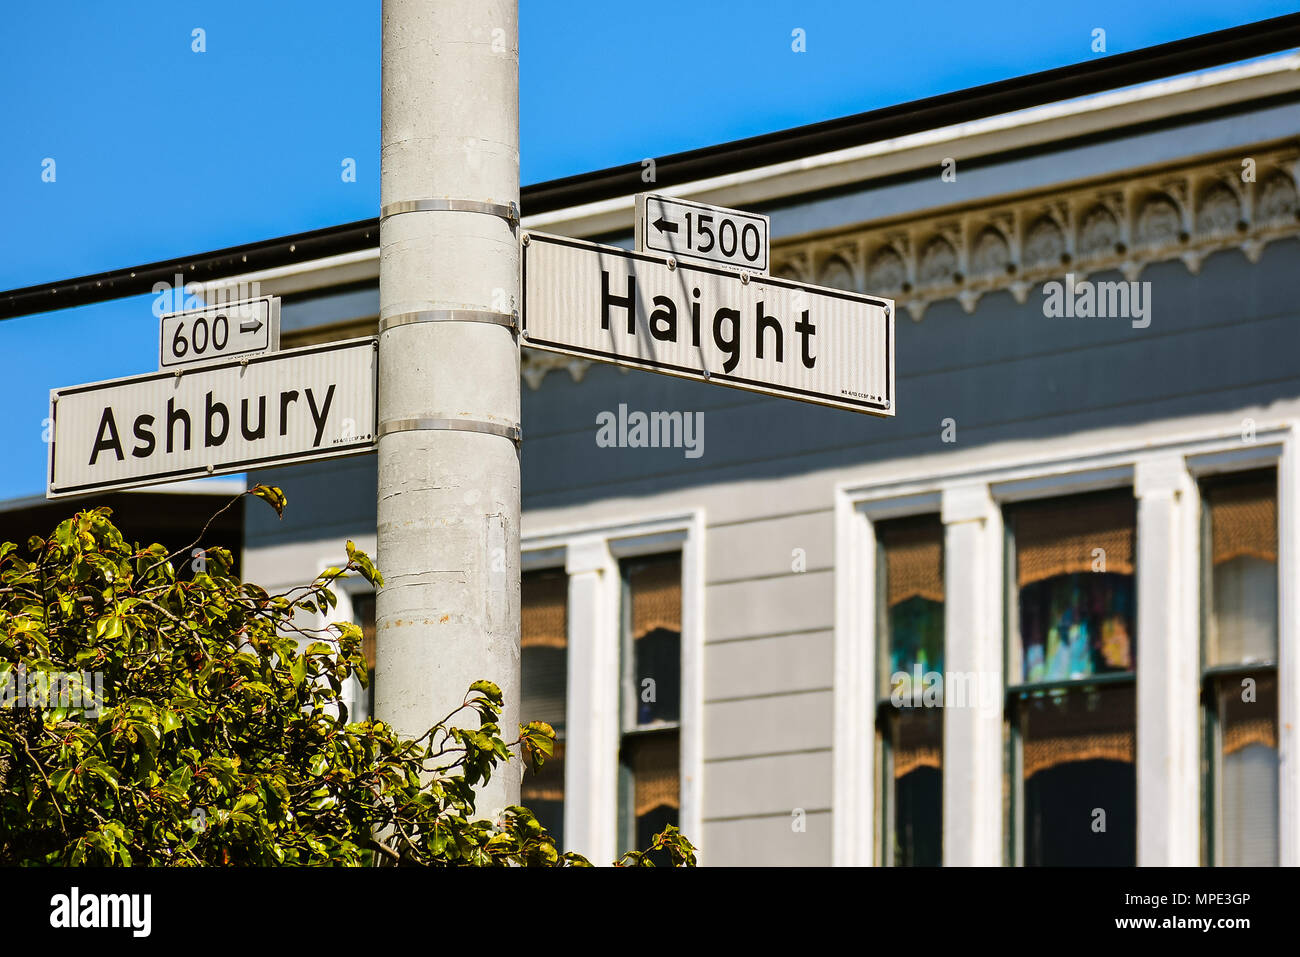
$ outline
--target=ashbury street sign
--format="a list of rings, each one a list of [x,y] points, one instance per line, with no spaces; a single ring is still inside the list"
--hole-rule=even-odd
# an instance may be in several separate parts
[[[522,331],[527,346],[885,417],[894,414],[894,304],[891,300],[705,265],[684,263],[665,256],[530,232],[524,238]]]
[[[372,337],[250,357],[181,372],[165,372],[51,390],[52,441],[50,445],[48,498],[242,471],[258,467],[367,452],[376,446],[377,351]]]

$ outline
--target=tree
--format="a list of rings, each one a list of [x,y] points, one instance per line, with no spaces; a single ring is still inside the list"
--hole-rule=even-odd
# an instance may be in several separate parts
[[[536,772],[554,749],[554,731],[543,722],[528,723],[508,742],[499,727],[502,693],[490,681],[477,681],[447,717],[416,739],[405,738],[381,721],[350,722],[340,693],[351,675],[366,681],[360,629],[349,622],[319,627],[317,613],[336,605],[331,585],[350,574],[383,585],[371,559],[348,541],[346,565],[327,569],[310,584],[275,596],[234,576],[229,550],[210,546],[191,570],[191,546],[170,555],[161,545],[132,546],[111,521],[109,508],[93,508],[62,522],[49,538],[0,545],[0,714],[0,864],[296,865],[587,865],[581,855],[562,853],[528,809],[513,805],[492,821],[476,816],[474,789],[517,753]],[[693,866],[695,848],[671,826],[646,849],[620,857],[619,865],[650,865],[653,858]],[[286,499],[278,488],[259,486],[248,491],[282,513]]]

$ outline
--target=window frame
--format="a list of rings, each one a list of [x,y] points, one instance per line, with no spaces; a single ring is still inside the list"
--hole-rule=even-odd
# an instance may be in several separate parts
[[[934,517],[938,524],[941,540],[941,569],[942,565],[942,539],[944,532],[941,511],[937,506],[934,510],[884,517],[878,511],[872,521],[872,536],[874,544],[875,640],[874,658],[876,679],[872,691],[876,758],[875,795],[879,804],[876,814],[874,860],[877,866],[892,867],[896,851],[897,801],[893,799],[893,787],[895,750],[891,739],[892,721],[901,709],[894,707],[890,696],[883,693],[884,684],[879,680],[888,664],[889,646],[887,591],[888,586],[885,562],[886,547],[877,527],[882,523]],[[946,617],[946,594],[944,612]],[[944,662],[946,668],[946,648]]]
[[[1007,560],[1000,506],[1025,499],[1065,495],[1123,485],[1139,486],[1141,468],[1152,475],[1174,460],[1196,493],[1200,476],[1277,464],[1279,531],[1279,760],[1285,769],[1279,782],[1279,864],[1300,865],[1300,731],[1300,589],[1289,588],[1287,578],[1297,579],[1300,566],[1300,449],[1294,425],[1286,418],[1260,422],[1234,411],[1186,425],[1147,421],[1138,435],[1113,440],[1113,431],[915,459],[904,463],[895,458],[861,469],[859,476],[835,485],[835,573],[833,790],[832,794],[833,862],[838,866],[866,866],[879,863],[880,836],[875,789],[880,762],[874,742],[875,648],[875,590],[858,587],[875,576],[873,520],[928,512],[953,493],[981,492],[993,500],[986,525],[997,537],[984,554],[997,556],[1001,592],[991,597],[992,586],[979,593],[996,615],[1006,668],[1008,621]],[[999,767],[1004,811],[1001,863],[1013,863],[1007,850],[1011,819],[1005,778],[1015,758],[1004,710],[1004,738]],[[1140,792],[1144,769],[1150,777],[1157,758],[1145,754],[1139,741],[1137,760]],[[951,775],[945,775],[944,861],[951,864],[947,808]],[[961,862],[1000,863],[983,845]],[[1139,864],[1163,862],[1141,859],[1142,797],[1139,793]],[[1182,613],[1195,615],[1200,601],[1198,577],[1190,608]],[[953,581],[947,581],[947,598],[953,598]],[[1140,499],[1137,534],[1143,524]],[[951,666],[951,649],[946,649],[946,668]],[[899,481],[899,471],[914,477]]]
[[[1134,594],[1137,599],[1137,539],[1138,532],[1137,499],[1133,471],[1120,469],[1093,475],[1066,491],[1053,484],[1036,483],[1031,487],[1035,494],[999,500],[1003,514],[1003,591],[1004,610],[1003,673],[1005,760],[1006,767],[1004,833],[1005,838],[1004,863],[1010,866],[1025,867],[1025,786],[1023,756],[1023,736],[1020,729],[1020,695],[1036,693],[1063,692],[1070,695],[1084,693],[1097,687],[1123,685],[1132,687],[1134,696],[1134,769],[1137,770],[1137,657],[1141,652],[1140,641],[1134,651],[1134,669],[1126,672],[1112,672],[1079,678],[1067,678],[1033,682],[1023,681],[1024,652],[1019,616],[1019,596],[1016,584],[1019,568],[1014,521],[1007,511],[1027,502],[1059,500],[1092,493],[1131,489],[1134,499]],[[1138,617],[1135,611],[1133,625],[1136,639]],[[1054,490],[1048,494],[1035,493],[1048,488]]]
[[[623,732],[623,659],[622,560],[680,551],[682,570],[681,700],[679,777],[681,790],[680,827],[685,834],[702,835],[704,643],[704,519],[702,509],[619,522],[583,524],[538,531],[526,528],[521,538],[521,569],[564,568],[569,580],[567,709],[582,709],[585,719],[582,732],[570,726],[566,744],[565,789],[565,849],[581,853],[597,864],[611,863],[619,852],[618,793],[619,753]]]
[[[1218,797],[1218,780],[1222,757],[1222,722],[1216,697],[1218,678],[1271,673],[1278,686],[1278,754],[1280,766],[1282,739],[1282,629],[1284,576],[1282,570],[1282,468],[1279,456],[1262,464],[1255,458],[1237,458],[1235,467],[1217,460],[1209,462],[1193,472],[1198,489],[1199,567],[1200,591],[1198,607],[1198,672],[1200,697],[1201,790],[1200,864],[1205,867],[1217,867],[1222,856],[1221,818]],[[1278,537],[1277,648],[1269,660],[1209,665],[1209,624],[1213,609],[1213,536],[1209,503],[1206,499],[1206,486],[1223,477],[1236,478],[1248,473],[1273,472],[1273,489],[1277,505]],[[1282,805],[1282,770],[1279,766],[1278,849],[1279,864],[1282,854],[1281,833],[1285,811]]]

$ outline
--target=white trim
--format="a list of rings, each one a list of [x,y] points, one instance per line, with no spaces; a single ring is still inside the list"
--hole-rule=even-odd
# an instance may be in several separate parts
[[[943,731],[942,812],[942,862],[950,866],[999,866],[1003,858],[1003,646],[1003,516],[986,482],[947,487],[943,492],[941,517],[944,527],[944,672],[977,676],[977,706],[957,708],[945,692]],[[999,706],[987,711],[984,699],[987,692]]]
[[[848,495],[835,496],[835,623],[833,635],[833,731],[832,754],[832,863],[836,866],[870,866],[873,862],[876,816],[874,782],[875,754],[874,716],[875,650],[870,638],[875,630],[863,624],[872,622],[875,614],[875,531],[866,511],[856,506]]]
[[[1286,438],[1284,430],[1279,441],[1261,444],[1257,442],[1245,445],[1239,448],[1187,456],[1186,465],[1189,472],[1198,479],[1210,475],[1278,466],[1283,454]]]
[[[1243,453],[1241,468],[1254,467],[1243,463],[1264,459],[1292,431],[1291,421],[1277,420],[1257,427],[1253,441],[1243,440],[1240,426],[1191,430],[1179,423],[1170,423],[1170,435],[1158,440],[1144,440],[1139,445],[1128,439],[1094,444],[1085,452],[1074,451],[1044,455],[1025,448],[1033,443],[1023,443],[993,464],[936,465],[937,458],[900,460],[894,459],[866,470],[866,478],[838,483],[836,491],[852,495],[853,501],[868,504],[876,501],[939,494],[946,487],[971,481],[986,481],[999,493],[1015,481],[1043,482],[1055,475],[1063,478],[1088,472],[1087,481],[1093,484],[1107,468],[1132,467],[1141,453],[1154,454],[1163,450],[1178,452],[1193,461],[1213,461],[1221,453]],[[891,477],[902,472],[922,477],[901,480]],[[1223,417],[1232,420],[1232,412]]]
[[[835,504],[835,622],[833,636],[833,653],[832,838],[832,862],[834,866],[869,866],[878,863],[877,848],[881,839],[876,818],[876,770],[878,758],[875,726],[877,649],[875,639],[876,593],[876,522],[941,511],[941,495],[938,491],[866,499],[840,494],[837,489]]]
[[[1117,488],[1132,485],[1134,481],[1134,467],[1130,464],[1119,465],[1069,472],[1056,472],[1035,477],[989,483],[989,491],[993,499],[1002,504],[1093,491]]]
[[[565,849],[577,851],[598,864],[610,863],[617,854],[617,778],[621,728],[619,717],[619,676],[621,643],[619,558],[680,549],[682,557],[682,644],[680,746],[681,830],[689,838],[699,842],[703,826],[704,576],[703,545],[705,524],[702,510],[631,521],[568,526],[521,536],[524,567],[552,567],[561,563],[569,577],[567,711],[573,718],[567,722],[565,777]]]
[[[1141,723],[1149,743],[1138,752],[1140,789],[1169,799],[1145,813],[1139,797],[1141,863],[1194,863],[1199,854],[1200,804],[1199,712],[1189,712],[1199,677],[1199,501],[1195,478],[1208,474],[1279,464],[1279,739],[1280,859],[1282,864],[1300,864],[1300,639],[1300,599],[1294,583],[1300,570],[1300,468],[1294,422],[1277,420],[1247,436],[1232,428],[1183,431],[1160,441],[1112,443],[1080,453],[1036,457],[1028,452],[983,465],[944,466],[918,478],[897,481],[898,462],[880,470],[881,479],[840,482],[835,489],[836,593],[832,815],[835,865],[872,864],[876,788],[873,760],[875,636],[873,519],[936,511],[937,502],[949,533],[946,592],[971,597],[972,569],[955,566],[955,547],[986,549],[978,577],[984,596],[970,605],[986,630],[997,638],[997,667],[991,655],[975,654],[981,668],[1001,671],[1004,645],[1001,503],[1068,494],[1130,484],[1150,502],[1139,518],[1140,553],[1149,565],[1154,559],[1163,577],[1139,567],[1138,582],[1148,600],[1139,602],[1139,657],[1152,662],[1152,651],[1162,639],[1185,659],[1166,675],[1144,674],[1138,664]],[[1004,755],[998,746],[995,773],[972,771],[980,800],[963,814],[969,830],[952,828],[945,813],[944,863],[998,863],[1004,841],[994,849],[987,839],[991,823],[983,799],[996,779],[1000,834]],[[971,781],[960,781],[945,767],[945,812],[961,801],[971,802]],[[984,544],[951,539],[953,522],[986,523]],[[1172,773],[1152,743],[1177,749]],[[949,609],[946,642],[960,624]],[[994,750],[986,740],[979,748],[987,764]],[[1178,620],[1175,636],[1160,616]],[[985,495],[995,504],[990,512],[979,507]],[[945,750],[950,753],[949,722],[945,719]],[[945,668],[956,668],[945,650]]]
[[[1137,860],[1138,866],[1196,866],[1200,857],[1201,798],[1199,589],[1200,583],[1199,512],[1197,490],[1181,454],[1167,453],[1138,460],[1134,473],[1137,504],[1136,548],[1137,638],[1136,698]],[[1144,667],[1142,662],[1158,663],[1160,667]]]

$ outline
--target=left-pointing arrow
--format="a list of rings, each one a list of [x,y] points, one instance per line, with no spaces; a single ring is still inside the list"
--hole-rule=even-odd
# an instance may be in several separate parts
[[[261,330],[263,324],[259,317],[248,320],[242,320],[238,329],[242,333],[255,333]]]
[[[653,225],[662,232],[675,233],[678,231],[678,223],[669,221],[662,214],[658,219],[654,221]]]

